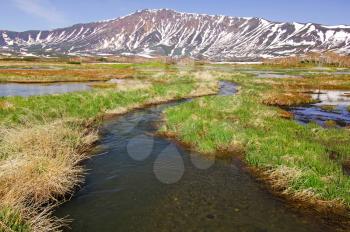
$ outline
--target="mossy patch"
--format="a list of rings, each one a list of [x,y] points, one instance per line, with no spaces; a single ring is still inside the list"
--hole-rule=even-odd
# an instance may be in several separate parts
[[[325,127],[329,128],[333,128],[337,126],[337,123],[333,120],[326,120],[324,123]]]
[[[336,110],[337,108],[337,106],[335,105],[323,105],[319,107],[321,108],[321,109],[325,111],[332,112]]]

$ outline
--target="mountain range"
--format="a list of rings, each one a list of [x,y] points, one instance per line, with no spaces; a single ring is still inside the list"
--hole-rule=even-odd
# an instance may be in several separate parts
[[[82,24],[77,24],[70,27],[51,30],[36,30],[19,32],[0,30],[0,54],[7,55],[11,54],[52,56],[63,55],[97,55],[101,56],[116,55],[132,55],[148,57],[162,56],[181,57],[189,57],[219,61],[256,60],[264,58],[287,56],[297,54],[302,54],[312,51],[318,52],[329,51],[345,54],[350,54],[350,26],[343,25],[329,26],[312,23],[292,23],[274,22],[259,18],[234,17],[188,13],[183,13],[167,9],[158,10],[142,10],[126,16],[111,20]]]

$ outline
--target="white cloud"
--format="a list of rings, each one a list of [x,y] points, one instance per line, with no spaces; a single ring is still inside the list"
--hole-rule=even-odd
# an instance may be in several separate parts
[[[26,13],[42,19],[53,25],[57,25],[62,24],[66,22],[64,15],[64,14],[57,10],[57,8],[52,4],[51,0],[12,0],[17,8]]]

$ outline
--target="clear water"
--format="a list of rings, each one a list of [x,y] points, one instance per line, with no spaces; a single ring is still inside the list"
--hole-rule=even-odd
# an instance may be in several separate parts
[[[350,114],[346,106],[337,106],[335,110],[331,111],[327,111],[322,109],[320,106],[316,105],[311,105],[313,106],[303,107],[295,107],[291,108],[291,110],[294,114],[295,119],[303,124],[308,124],[306,123],[314,122],[322,126],[325,126],[325,122],[330,120],[335,121],[338,127],[345,127],[350,125]]]
[[[313,99],[320,101],[321,102],[315,105],[339,105],[350,106],[350,91],[334,90],[322,90],[320,91],[314,91],[315,93],[311,95]]]
[[[259,232],[305,232],[328,231],[326,226],[311,218],[299,215],[281,201],[270,194],[246,172],[238,160],[223,161],[210,159],[185,149],[174,142],[154,135],[161,120],[162,111],[168,107],[172,107],[182,102],[166,104],[136,111],[105,122],[99,146],[94,151],[95,156],[84,164],[89,171],[85,183],[72,199],[57,209],[56,216],[63,217],[67,216],[74,220],[67,231],[101,232],[122,231],[236,231]],[[221,94],[226,95],[235,93],[235,86],[226,82],[222,82]]]
[[[335,121],[338,127],[345,127],[350,125],[350,113],[348,109],[350,105],[350,96],[349,91],[331,90],[323,90],[319,91],[314,91],[317,93],[311,94],[313,99],[320,101],[319,103],[306,106],[296,107],[292,107],[291,110],[294,114],[296,120],[304,124],[315,122],[320,125],[324,127],[326,121],[330,120]],[[335,107],[335,109],[330,111],[321,107],[326,105],[330,105]]]
[[[66,93],[68,92],[83,91],[89,90],[92,88],[88,85],[92,83],[66,83],[44,84],[25,84],[9,83],[0,84],[0,97],[17,96],[24,96],[22,97],[35,96],[46,95]]]

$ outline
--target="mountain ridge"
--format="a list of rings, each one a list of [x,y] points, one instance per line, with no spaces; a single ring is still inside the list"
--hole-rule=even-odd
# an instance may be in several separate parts
[[[253,60],[271,57],[278,57],[311,52],[333,51],[344,54],[350,54],[350,26],[344,25],[332,26],[312,23],[282,22],[276,22],[256,17],[236,17],[220,15],[212,15],[180,12],[168,9],[147,9],[137,11],[131,14],[113,19],[87,23],[81,23],[68,27],[49,30],[32,30],[21,32],[17,32],[5,30],[0,30],[0,54],[13,53],[24,55],[42,55],[46,56],[59,55],[135,55],[149,57],[160,56],[183,57],[189,57],[221,61],[240,60]]]
[[[346,28],[346,29],[350,28],[350,24],[327,24],[311,22],[311,21],[307,22],[289,21],[285,21],[271,20],[263,17],[245,16],[231,16],[220,14],[208,14],[202,13],[186,12],[175,10],[168,8],[162,8],[158,9],[156,8],[152,9],[148,8],[147,9],[137,10],[129,14],[122,16],[117,17],[115,18],[105,19],[96,21],[84,22],[74,23],[73,25],[69,25],[65,27],[61,27],[50,29],[41,30],[39,29],[33,29],[18,31],[3,29],[0,28],[0,31],[8,31],[20,33],[34,31],[53,31],[58,29],[62,29],[79,25],[94,23],[99,23],[108,22],[124,18],[143,11],[155,12],[164,10],[171,11],[182,14],[195,15],[209,16],[214,17],[218,17],[222,16],[232,18],[236,18],[251,19],[253,18],[258,19],[262,19],[268,21],[272,23],[288,23],[293,24],[291,23],[306,24],[313,24],[325,27],[333,28],[331,27],[342,28]]]

